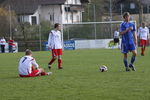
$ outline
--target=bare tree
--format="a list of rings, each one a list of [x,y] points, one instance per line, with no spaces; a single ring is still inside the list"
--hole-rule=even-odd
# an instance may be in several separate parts
[[[9,37],[10,35],[10,28],[11,28],[13,29],[11,30],[14,30],[16,26],[17,22],[16,17],[14,12],[10,12],[8,10],[3,8],[0,8],[0,36],[2,36]],[[11,13],[11,23],[10,22],[10,13]],[[10,27],[10,23],[11,25],[11,27]]]

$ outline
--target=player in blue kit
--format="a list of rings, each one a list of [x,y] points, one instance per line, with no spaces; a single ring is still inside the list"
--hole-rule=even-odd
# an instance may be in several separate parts
[[[123,61],[125,66],[125,68],[127,72],[131,70],[129,69],[130,67],[133,71],[137,71],[136,70],[133,64],[134,64],[137,53],[136,49],[137,41],[137,37],[134,23],[130,22],[130,13],[128,12],[126,12],[123,14],[124,22],[121,23],[120,31],[120,35],[122,35],[122,39],[121,48],[123,55],[124,53],[124,57]],[[131,60],[129,65],[128,66],[128,61],[127,56],[129,55],[127,55],[129,51],[133,53],[132,54]]]

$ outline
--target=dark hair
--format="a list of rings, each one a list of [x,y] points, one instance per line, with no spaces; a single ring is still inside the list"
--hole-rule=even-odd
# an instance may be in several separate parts
[[[124,12],[123,17],[124,18],[131,15],[130,14],[129,12],[128,12]]]
[[[32,52],[30,49],[28,49],[25,51],[25,55],[29,55],[33,53]]]
[[[61,24],[58,23],[57,22],[54,26],[54,28],[56,28]]]

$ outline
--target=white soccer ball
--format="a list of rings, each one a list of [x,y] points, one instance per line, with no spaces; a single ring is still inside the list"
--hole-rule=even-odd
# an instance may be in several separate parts
[[[99,67],[99,69],[101,72],[105,72],[109,69],[104,65],[103,65]]]

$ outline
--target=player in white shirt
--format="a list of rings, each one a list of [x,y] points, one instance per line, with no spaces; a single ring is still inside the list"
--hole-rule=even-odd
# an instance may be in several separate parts
[[[144,54],[148,40],[149,40],[149,30],[147,26],[146,28],[146,23],[143,22],[141,27],[139,27],[138,32],[138,36],[140,40],[141,51],[141,55],[144,56]]]
[[[119,35],[119,31],[116,30],[114,33],[114,44],[113,49],[117,42],[119,50],[120,48],[120,44]]]
[[[4,37],[3,36],[0,40],[1,52],[4,53],[5,53],[5,49],[6,41]]]
[[[58,69],[62,69],[62,58],[61,60],[62,52],[62,45],[61,34],[60,29],[61,31],[61,25],[57,23],[54,25],[54,30],[53,30],[49,33],[48,44],[48,48],[52,50],[52,58],[48,64],[48,68],[50,69],[53,62],[57,59],[58,59]]]
[[[28,49],[27,49],[25,53],[25,56],[20,59],[19,64],[19,68],[18,66],[19,72],[20,77],[31,77],[40,76],[49,75],[53,73],[51,72],[47,72],[49,73],[44,72],[44,69],[38,67],[40,66],[36,63],[36,61],[32,56],[32,51]]]

